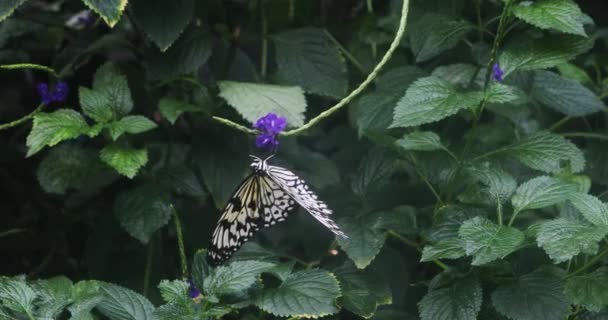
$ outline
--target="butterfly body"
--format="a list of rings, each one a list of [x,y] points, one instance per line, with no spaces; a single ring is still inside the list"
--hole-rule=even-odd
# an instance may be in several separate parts
[[[268,227],[285,220],[298,204],[306,210],[324,225],[337,235],[346,237],[330,216],[332,212],[310,189],[306,183],[292,172],[286,169],[268,164],[267,160],[271,158],[262,159],[252,156],[254,160],[251,164],[253,171],[239,186],[225,207],[212,236],[211,244],[208,251],[208,260],[213,264],[221,263],[229,258],[247,241],[262,227]]]

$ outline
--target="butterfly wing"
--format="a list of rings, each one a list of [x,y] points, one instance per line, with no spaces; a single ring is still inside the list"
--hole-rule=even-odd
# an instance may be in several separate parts
[[[236,190],[224,209],[213,234],[211,244],[208,251],[208,260],[213,264],[217,265],[228,259],[247,241],[262,227],[270,226],[285,220],[289,212],[293,211],[295,203],[290,196],[286,193],[263,172],[256,172],[247,177]]]
[[[323,201],[319,200],[317,196],[309,187],[306,182],[289,170],[275,166],[268,166],[267,174],[275,183],[301,206],[320,222],[328,228],[335,234],[342,237],[347,238],[347,236],[342,232],[337,224],[331,219],[332,211]]]

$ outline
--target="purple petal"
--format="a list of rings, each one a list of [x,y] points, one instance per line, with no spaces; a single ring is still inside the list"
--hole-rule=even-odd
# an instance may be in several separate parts
[[[66,99],[69,92],[69,87],[67,83],[62,81],[63,82],[60,82],[56,85],[54,91],[53,89],[52,98],[53,100],[58,102],[62,102]]]
[[[38,83],[36,87],[39,97],[40,95],[41,102],[48,105],[48,104],[52,103],[53,99],[49,91],[49,89],[48,84],[44,83]]]
[[[495,81],[502,82],[503,80],[503,76],[504,72],[500,69],[500,67],[498,63],[495,63],[492,67],[492,77]]]
[[[192,298],[196,298],[201,294],[199,290],[196,287],[191,279],[188,279],[189,287],[189,296]]]
[[[260,149],[264,149],[269,150],[276,148],[278,145],[278,140],[277,140],[275,135],[273,134],[264,133],[259,135],[256,138],[256,147]]]

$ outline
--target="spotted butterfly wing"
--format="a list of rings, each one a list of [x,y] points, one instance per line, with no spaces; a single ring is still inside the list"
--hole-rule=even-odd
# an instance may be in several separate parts
[[[226,260],[257,232],[260,227],[267,227],[285,220],[289,212],[293,211],[295,203],[288,194],[283,191],[262,171],[256,171],[247,177],[237,189],[225,207],[212,236],[212,240],[207,254],[209,262],[215,265],[219,264]]]
[[[289,170],[275,166],[268,166],[267,173],[274,182],[304,209],[336,235],[346,238],[348,238],[340,229],[338,225],[331,219],[332,211],[324,202],[318,199],[317,195],[310,189],[306,182]]]

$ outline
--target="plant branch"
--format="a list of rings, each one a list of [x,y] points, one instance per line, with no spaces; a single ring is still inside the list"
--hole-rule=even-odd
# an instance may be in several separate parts
[[[362,74],[366,74],[368,73],[365,67],[337,40],[333,35],[326,30],[324,30],[324,32],[327,36],[342,52],[349,60]]]
[[[597,255],[595,256],[581,267],[576,270],[568,275],[568,277],[571,277],[583,272],[593,265],[597,262],[604,258],[604,257],[608,255],[608,248],[606,248],[606,249]]]
[[[183,238],[183,233],[180,219],[176,209],[173,205],[170,205],[174,220],[179,251],[182,275],[182,278],[187,279],[188,277],[188,271],[187,260],[185,252],[185,248]]]
[[[41,103],[36,109],[29,114],[21,118],[8,123],[2,124],[0,126],[0,130],[4,130],[9,128],[14,127],[32,118],[44,108],[45,104]]]
[[[569,137],[580,137],[596,139],[603,140],[608,140],[608,135],[604,134],[595,133],[581,132],[572,132],[568,133],[561,133],[562,136]]]
[[[44,71],[50,74],[55,78],[59,78],[59,77],[55,70],[49,67],[43,65],[27,63],[21,63],[17,64],[12,64],[0,65],[0,69],[10,70],[25,69],[31,69]]]
[[[405,244],[414,248],[421,253],[422,249],[419,244],[408,239],[404,237],[398,233],[392,230],[389,230],[388,233],[391,236],[399,240]],[[444,270],[448,270],[450,267],[438,259],[434,259],[431,261]]]
[[[0,238],[8,236],[15,234],[21,233],[26,231],[26,229],[18,228],[14,228],[6,231],[0,232]]]
[[[263,79],[267,74],[268,47],[268,41],[267,37],[268,29],[268,23],[266,17],[265,10],[264,6],[265,2],[264,0],[260,0],[259,5],[261,24],[261,33],[262,41],[261,46],[262,46],[261,50],[260,73]]]

